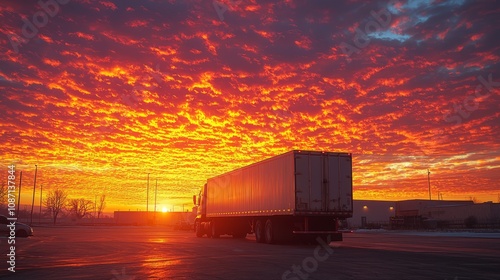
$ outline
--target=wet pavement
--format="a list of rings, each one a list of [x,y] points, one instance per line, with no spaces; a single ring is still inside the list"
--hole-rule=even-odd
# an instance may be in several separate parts
[[[16,239],[16,273],[8,271],[7,257],[9,246],[6,238],[0,238],[0,245],[2,249],[0,279],[111,279],[115,280],[166,279],[360,279],[500,279],[500,238],[488,238],[421,235],[393,232],[357,232],[344,234],[344,242],[331,243],[328,247],[323,241],[310,245],[270,245],[256,243],[253,235],[243,239],[234,239],[226,236],[219,239],[196,238],[193,232],[154,227],[35,227],[35,237]]]

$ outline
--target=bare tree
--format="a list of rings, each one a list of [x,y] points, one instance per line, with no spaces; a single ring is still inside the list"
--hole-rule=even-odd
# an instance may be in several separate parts
[[[72,215],[78,219],[81,219],[91,213],[92,209],[94,208],[94,204],[92,201],[81,198],[79,199],[70,199],[68,203],[68,210]]]
[[[67,193],[63,190],[59,189],[54,190],[56,191],[50,191],[45,199],[44,204],[47,210],[45,210],[49,213],[53,220],[53,223],[55,226],[58,215],[63,211],[66,201],[67,197]]]
[[[101,214],[102,214],[104,209],[106,205],[105,199],[106,197],[104,194],[100,196],[98,203],[96,207],[97,207],[97,218],[99,218]]]
[[[469,200],[473,202],[475,205],[477,202],[477,201],[476,197],[469,196]]]

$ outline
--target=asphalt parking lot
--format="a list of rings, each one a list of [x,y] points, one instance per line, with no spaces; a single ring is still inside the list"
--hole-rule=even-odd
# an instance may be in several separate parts
[[[434,234],[414,234],[406,232],[357,232],[344,234],[344,241],[327,245],[322,242],[310,245],[269,245],[256,243],[254,237],[249,235],[246,239],[234,239],[226,236],[219,239],[196,238],[193,232],[154,227],[35,227],[35,237],[16,239],[16,255],[15,272],[8,271],[9,245],[6,238],[0,238],[2,265],[0,275],[1,279],[112,279],[116,280],[151,279],[360,279],[500,279],[500,234],[464,237],[456,236],[442,236]]]

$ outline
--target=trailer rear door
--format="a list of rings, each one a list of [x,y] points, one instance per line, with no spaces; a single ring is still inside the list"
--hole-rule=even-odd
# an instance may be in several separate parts
[[[338,154],[340,155],[328,154],[327,168],[328,172],[327,176],[328,180],[328,211],[352,211],[352,160],[351,155],[347,154]]]
[[[296,202],[296,210],[309,212],[329,212],[333,213],[338,212],[352,211],[352,162],[350,154],[340,153],[304,152],[296,152],[295,156]]]

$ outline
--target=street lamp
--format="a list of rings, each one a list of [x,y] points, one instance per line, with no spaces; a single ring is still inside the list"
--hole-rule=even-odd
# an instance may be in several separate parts
[[[33,217],[33,213],[35,197],[36,185],[37,170],[37,166],[35,163],[35,169],[34,184],[33,191],[32,204],[30,218],[30,225],[32,225]]]
[[[147,180],[147,211],[148,213],[149,203],[149,179],[150,173],[146,174],[148,175]]]
[[[428,168],[428,180],[429,196],[429,200],[433,200],[431,198],[431,190],[430,179],[430,175],[431,173]]]

